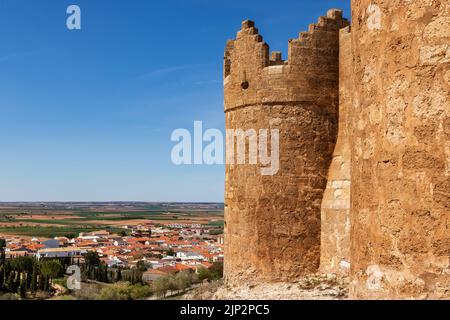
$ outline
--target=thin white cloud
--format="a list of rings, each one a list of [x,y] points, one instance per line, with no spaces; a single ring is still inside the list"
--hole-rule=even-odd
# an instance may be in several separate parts
[[[204,85],[211,84],[222,83],[222,81],[214,79],[214,80],[197,81],[192,83],[192,84],[197,85]]]
[[[0,57],[0,62],[4,62],[12,60],[25,58],[27,57],[36,55],[42,53],[42,51],[38,51],[36,52],[18,53],[16,53]]]
[[[152,78],[156,76],[160,76],[178,72],[184,70],[189,69],[200,66],[201,65],[195,64],[190,64],[192,65],[188,65],[172,66],[168,67],[154,70],[146,73],[142,75],[138,76],[138,79],[147,79]]]

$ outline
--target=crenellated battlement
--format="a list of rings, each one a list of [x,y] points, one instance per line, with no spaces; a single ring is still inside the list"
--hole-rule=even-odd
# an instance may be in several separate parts
[[[228,41],[225,52],[224,67],[225,110],[256,104],[280,104],[292,102],[317,102],[324,105],[329,105],[329,100],[337,100],[338,92],[332,89],[337,87],[336,81],[338,72],[339,30],[349,25],[348,21],[343,18],[341,10],[333,9],[328,11],[327,15],[319,18],[317,23],[311,24],[308,31],[300,33],[298,39],[289,39],[288,50],[288,59],[283,61],[281,52],[270,52],[269,46],[260,34],[253,21],[244,20],[235,40]],[[321,86],[316,86],[319,81]]]
[[[272,128],[280,132],[279,147],[280,152],[279,169],[276,175],[262,177],[255,173],[257,166],[249,164],[237,166],[226,165],[225,219],[226,255],[224,270],[227,281],[258,280],[279,281],[294,280],[303,275],[317,272],[320,260],[320,205],[326,185],[328,169],[331,161],[338,131],[339,59],[339,29],[348,25],[340,10],[330,10],[326,16],[321,17],[296,39],[289,40],[287,60],[283,60],[281,51],[270,52],[269,46],[260,34],[253,21],[246,20],[234,40],[227,41],[224,63],[225,116],[227,129],[256,130]]]

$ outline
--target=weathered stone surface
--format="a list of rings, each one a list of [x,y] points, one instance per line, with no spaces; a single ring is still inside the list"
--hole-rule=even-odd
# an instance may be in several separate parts
[[[450,6],[448,1],[435,0],[417,1],[392,1],[352,0],[352,30],[342,30],[338,42],[338,30],[347,25],[340,11],[334,9],[289,44],[289,61],[283,61],[277,52],[269,56],[269,50],[252,22],[246,21],[236,40],[228,42],[225,57],[225,107],[227,128],[280,128],[280,172],[272,177],[260,176],[257,165],[226,166],[226,215],[225,275],[232,292],[258,298],[258,294],[268,296],[260,290],[252,292],[238,285],[256,280],[268,291],[287,287],[282,281],[293,282],[318,270],[320,256],[320,272],[350,274],[350,298],[381,298],[450,298],[450,97]],[[337,129],[339,133],[334,148]]]
[[[450,298],[450,278],[449,187],[449,138],[445,131],[446,123],[450,113],[450,100],[448,84],[446,77],[450,64],[449,33],[450,6],[447,1],[403,1],[375,2],[380,12],[380,28],[370,28],[372,16],[368,9],[374,2],[370,0],[353,0],[352,5],[352,47],[355,75],[354,106],[351,120],[353,145],[351,173],[352,178],[351,197],[351,298]],[[381,114],[379,121],[371,121],[371,113]]]
[[[329,169],[327,186],[323,197],[321,209],[321,250],[320,271],[327,273],[331,273],[348,274],[350,270],[350,229],[351,225],[350,216],[350,195],[351,177],[350,173],[351,155],[350,135],[348,123],[349,115],[352,105],[353,83],[353,63],[351,49],[351,40],[350,27],[340,30],[339,76],[339,132],[331,164]]]
[[[278,52],[269,59],[269,48],[258,33],[253,22],[245,21],[235,40],[229,41],[225,51],[224,74],[226,129],[280,129],[280,168],[278,174],[271,176],[261,176],[259,165],[226,165],[225,226],[225,276],[228,283],[256,280],[273,281],[288,281],[318,271],[320,255],[320,207],[337,134],[338,108],[338,79],[339,29],[348,24],[339,10],[329,10],[327,17],[321,17],[318,23],[310,26],[310,31],[289,42],[288,61],[282,61]]]
[[[348,277],[338,277],[333,274],[315,274],[299,278],[289,283],[283,282],[279,283],[275,282],[271,283],[249,283],[247,282],[234,285],[219,283],[215,283],[203,286],[190,292],[182,297],[183,300],[340,300],[347,299],[348,293]]]

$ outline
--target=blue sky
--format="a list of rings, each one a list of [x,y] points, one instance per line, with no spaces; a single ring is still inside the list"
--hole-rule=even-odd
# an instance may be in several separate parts
[[[174,166],[170,158],[170,152],[175,143],[170,141],[171,132],[177,128],[192,128],[194,120],[202,120],[205,127],[224,129],[222,78],[222,58],[226,40],[234,37],[243,19],[253,19],[272,50],[282,50],[285,58],[288,39],[296,37],[329,8],[342,8],[349,17],[349,1],[255,1],[168,0],[164,1],[124,0],[0,0],[0,201],[223,201],[224,166]],[[69,31],[66,27],[66,8],[73,3],[81,7],[82,14],[82,30]]]

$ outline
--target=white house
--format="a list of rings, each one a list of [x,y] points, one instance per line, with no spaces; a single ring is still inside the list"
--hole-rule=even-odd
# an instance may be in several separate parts
[[[195,252],[185,252],[181,251],[176,253],[176,257],[182,260],[205,260],[205,259],[202,255]]]

